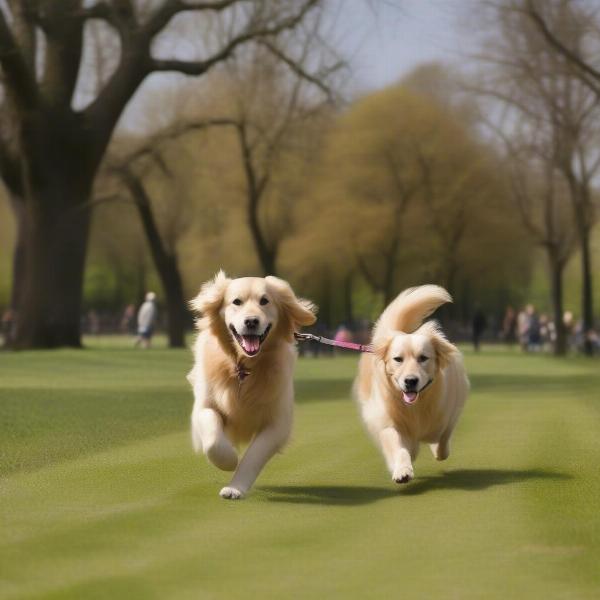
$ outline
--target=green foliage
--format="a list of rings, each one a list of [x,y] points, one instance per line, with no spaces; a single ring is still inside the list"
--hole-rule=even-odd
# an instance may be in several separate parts
[[[452,454],[446,463],[436,463],[425,446],[415,464],[416,480],[401,490],[391,482],[378,452],[367,437],[349,397],[357,357],[300,361],[296,381],[298,396],[295,431],[291,446],[268,465],[248,499],[235,504],[222,501],[216,493],[229,477],[193,454],[188,433],[191,392],[184,377],[192,358],[188,352],[160,350],[136,351],[113,346],[88,350],[10,354],[1,357],[2,380],[0,433],[2,528],[0,597],[99,598],[297,597],[299,589],[303,598],[429,597],[492,598],[593,598],[600,582],[597,566],[600,559],[598,499],[598,389],[600,378],[596,363],[581,359],[558,360],[485,348],[481,355],[466,355],[473,391],[454,438]]]

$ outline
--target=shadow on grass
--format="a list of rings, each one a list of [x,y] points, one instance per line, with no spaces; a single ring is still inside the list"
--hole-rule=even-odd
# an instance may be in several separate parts
[[[519,470],[485,469],[461,469],[444,472],[438,475],[418,477],[404,489],[403,495],[417,495],[438,490],[451,490],[474,491],[484,490],[491,487],[519,483],[531,480],[566,480],[571,479],[572,475],[538,469]]]
[[[443,490],[477,491],[500,485],[509,485],[531,480],[567,480],[572,478],[567,474],[534,469],[525,470],[477,469],[463,469],[443,473],[439,475],[419,477],[409,484],[395,487],[337,486],[280,486],[260,487],[261,490],[268,493],[268,501],[297,504],[310,504],[348,506],[366,505],[388,498],[400,496],[411,496]]]

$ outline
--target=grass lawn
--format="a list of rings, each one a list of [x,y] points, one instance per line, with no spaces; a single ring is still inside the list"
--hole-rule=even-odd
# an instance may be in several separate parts
[[[0,354],[0,598],[136,599],[141,598],[474,598],[595,599],[600,597],[600,362],[573,358],[561,361],[488,348],[479,356],[466,355],[473,388],[447,463],[435,463],[425,446],[415,465],[416,481],[400,489],[391,483],[380,456],[363,431],[349,393],[356,357],[300,361],[297,373],[296,431],[290,447],[267,466],[247,500],[227,503],[217,493],[228,477],[191,453],[187,422],[193,398],[184,377],[190,365],[189,352],[157,349],[145,352],[100,340],[89,350]]]

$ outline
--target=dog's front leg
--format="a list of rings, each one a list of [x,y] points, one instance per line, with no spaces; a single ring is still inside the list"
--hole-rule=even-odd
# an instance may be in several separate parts
[[[217,468],[227,471],[233,471],[238,464],[238,457],[235,449],[225,434],[223,427],[223,420],[218,412],[209,408],[202,408],[194,407],[192,415],[192,440],[196,452],[202,451],[207,457]]]
[[[397,483],[406,483],[412,479],[414,475],[411,458],[411,446],[408,441],[403,439],[399,432],[394,427],[388,427],[379,432],[379,437],[383,453],[392,476],[392,479]]]
[[[220,492],[221,497],[229,499],[238,499],[243,497],[253,484],[262,469],[272,456],[283,447],[289,436],[291,429],[291,420],[289,424],[279,424],[279,426],[271,426],[258,433],[247,449],[235,473],[229,486],[223,488]]]

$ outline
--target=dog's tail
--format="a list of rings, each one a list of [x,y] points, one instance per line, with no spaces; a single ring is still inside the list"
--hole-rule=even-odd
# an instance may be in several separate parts
[[[428,317],[441,305],[452,301],[450,294],[442,287],[430,284],[411,288],[404,291],[392,301],[384,311],[375,326],[373,339],[390,331],[402,331],[408,333],[414,332],[422,323]]]

